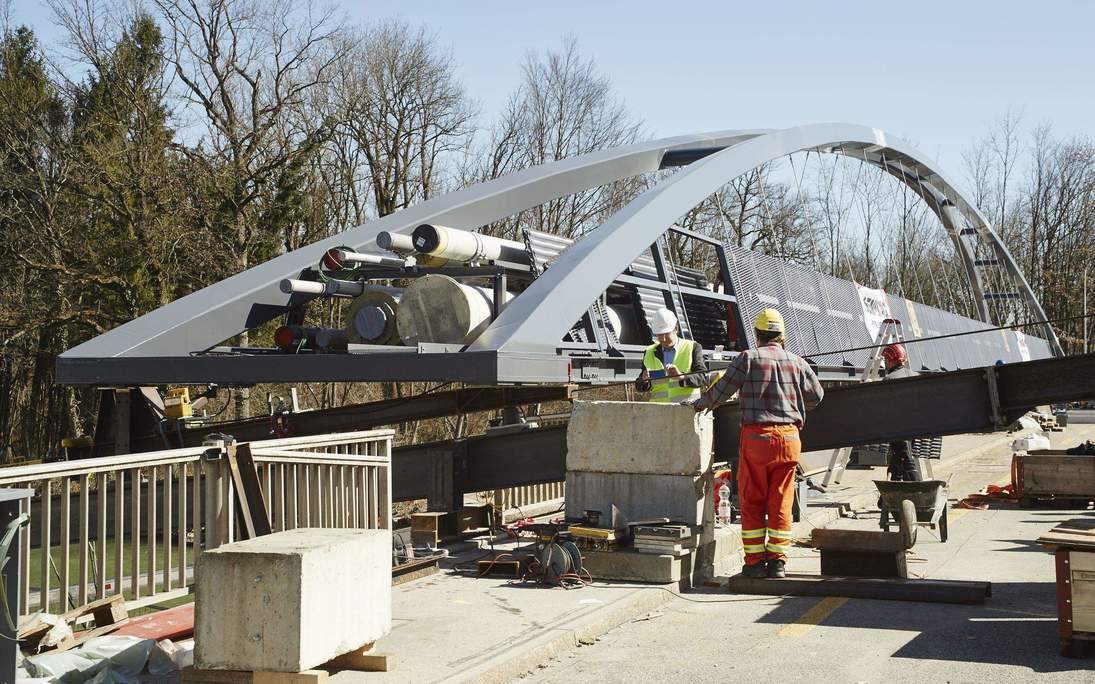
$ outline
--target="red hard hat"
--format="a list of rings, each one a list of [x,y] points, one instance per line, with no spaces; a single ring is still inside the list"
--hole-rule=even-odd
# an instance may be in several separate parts
[[[892,370],[900,367],[906,364],[908,356],[903,345],[899,343],[895,343],[887,346],[882,350],[882,356],[887,370]]]

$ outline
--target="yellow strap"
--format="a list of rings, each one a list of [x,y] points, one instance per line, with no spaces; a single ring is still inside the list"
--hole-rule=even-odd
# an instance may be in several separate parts
[[[741,537],[751,537],[764,536],[767,528],[758,528],[760,529],[742,530],[741,533]]]

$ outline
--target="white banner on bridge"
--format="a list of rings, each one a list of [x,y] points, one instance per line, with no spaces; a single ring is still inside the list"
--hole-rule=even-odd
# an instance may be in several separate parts
[[[884,290],[868,288],[856,283],[857,292],[862,309],[864,322],[872,341],[877,339],[884,320],[893,318]]]

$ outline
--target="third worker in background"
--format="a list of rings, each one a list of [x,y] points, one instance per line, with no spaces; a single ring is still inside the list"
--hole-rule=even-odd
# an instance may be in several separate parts
[[[790,547],[795,476],[801,450],[799,431],[804,425],[806,411],[821,402],[824,393],[817,376],[803,359],[784,349],[784,320],[776,309],[764,309],[755,320],[757,347],[741,353],[734,359],[720,379],[691,405],[697,412],[718,407],[740,390],[742,427],[740,436],[738,485],[741,514],[741,533],[745,555],[743,574],[748,577],[785,577],[786,554]]]
[[[643,369],[635,384],[639,391],[651,393],[649,401],[660,403],[680,403],[696,399],[705,385],[707,366],[704,360],[701,345],[692,340],[681,338],[678,320],[675,314],[667,308],[661,308],[655,314],[650,328],[658,341],[646,348],[643,360]]]

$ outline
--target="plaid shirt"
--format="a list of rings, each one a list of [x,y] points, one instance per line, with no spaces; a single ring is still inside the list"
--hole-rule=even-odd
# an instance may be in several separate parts
[[[824,392],[816,375],[803,359],[785,350],[780,344],[771,343],[739,354],[718,381],[692,404],[697,410],[714,408],[728,400],[739,390],[743,424],[764,423],[793,424],[800,428],[804,425],[806,409],[815,407],[822,400]]]

